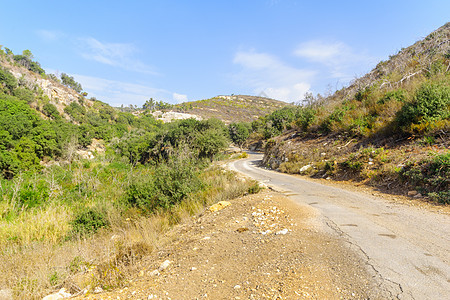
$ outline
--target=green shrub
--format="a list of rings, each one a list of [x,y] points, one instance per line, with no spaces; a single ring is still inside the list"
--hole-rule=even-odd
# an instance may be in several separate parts
[[[316,113],[317,113],[314,109],[308,108],[302,108],[298,110],[297,115],[297,119],[295,120],[295,124],[300,127],[303,131],[307,131],[308,129],[313,123],[316,119]]]
[[[47,185],[43,180],[39,180],[39,181],[26,184],[20,188],[19,193],[19,197],[18,197],[21,207],[26,208],[41,207],[44,203],[48,201],[49,195],[49,189]]]
[[[71,231],[72,236],[83,236],[91,234],[97,232],[100,228],[105,227],[110,225],[107,219],[106,214],[98,209],[92,208],[87,208],[77,213],[74,218],[71,222],[72,228],[72,233]]]
[[[423,122],[430,122],[450,118],[450,113],[449,109],[450,103],[450,86],[443,83],[425,83],[416,92],[414,100],[411,102],[406,103],[398,113],[396,117],[397,123],[402,127],[406,127],[412,124],[419,124]]]
[[[354,172],[358,172],[362,170],[363,166],[363,164],[360,160],[359,161],[355,155],[351,154],[348,159],[340,163],[340,167],[344,169],[349,170]]]
[[[57,120],[61,119],[61,117],[55,105],[51,104],[52,103],[48,103],[44,105],[42,111],[43,109],[43,112],[46,116],[55,120]]]
[[[0,87],[3,86],[5,86],[7,90],[9,90],[10,93],[17,85],[17,81],[13,75],[7,70],[2,67],[0,67]]]
[[[397,89],[399,90],[390,91],[385,94],[382,98],[377,101],[378,104],[383,104],[387,103],[391,101],[395,101],[404,102],[406,101],[407,95],[406,91],[402,89]]]
[[[344,106],[343,107],[339,107],[334,109],[334,110],[329,116],[325,118],[320,126],[320,129],[325,132],[331,132],[333,128],[333,124],[339,123],[343,123],[342,122],[346,113],[349,109],[348,107]]]
[[[129,186],[126,191],[125,199],[128,204],[139,208],[147,212],[152,212],[161,209],[167,209],[187,198],[188,195],[201,189],[203,184],[198,175],[198,170],[194,163],[189,160],[172,160],[167,163],[160,163],[156,168],[153,175],[145,175],[137,176]]]
[[[248,193],[251,194],[255,194],[260,192],[262,188],[261,187],[258,182],[254,182],[248,189]]]
[[[441,203],[450,204],[449,192],[450,188],[450,152],[447,153],[434,156],[434,157],[416,162],[409,162],[400,172],[400,177],[403,181],[407,182],[417,189],[429,195],[431,199]]]

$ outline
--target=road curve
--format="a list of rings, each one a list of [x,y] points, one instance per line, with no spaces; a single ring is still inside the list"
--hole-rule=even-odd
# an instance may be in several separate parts
[[[288,175],[268,170],[258,167],[263,154],[251,154],[248,159],[234,161],[229,164],[230,168],[262,182],[278,191],[283,192],[298,203],[311,206],[318,210],[319,218],[319,223],[323,225],[323,229],[337,233],[365,258],[380,283],[380,288],[388,291],[391,299],[450,299],[450,216],[431,212],[427,210],[387,201],[379,198],[324,185],[302,179],[297,176]]]

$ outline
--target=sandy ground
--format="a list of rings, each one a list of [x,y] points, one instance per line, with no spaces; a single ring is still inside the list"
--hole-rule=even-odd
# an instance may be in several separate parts
[[[168,234],[173,242],[142,260],[139,267],[140,271],[124,288],[82,296],[81,299],[370,299],[384,299],[388,298],[378,288],[370,269],[358,255],[350,249],[347,244],[337,237],[318,231],[316,224],[316,215],[312,208],[296,204],[282,194],[267,190],[230,201],[231,205],[213,213],[209,209],[185,223],[174,227]]]

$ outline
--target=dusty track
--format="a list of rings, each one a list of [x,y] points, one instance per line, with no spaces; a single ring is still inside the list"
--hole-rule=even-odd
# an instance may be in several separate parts
[[[139,262],[140,272],[121,289],[80,297],[86,299],[337,299],[385,299],[389,297],[388,293],[379,288],[377,281],[367,264],[350,248],[348,243],[342,242],[338,236],[317,231],[316,214],[312,208],[305,205],[300,206],[281,194],[266,189],[258,194],[245,196],[231,201],[231,205],[217,212],[212,212],[207,209],[203,213],[171,230],[167,237],[169,242],[155,253]],[[157,271],[164,261],[170,261],[164,270]]]
[[[316,209],[322,229],[326,232],[337,234],[365,258],[366,263],[372,268],[379,280],[380,288],[389,292],[389,298],[398,299],[450,299],[450,219],[448,215],[430,211],[423,208],[414,207],[384,199],[320,184],[294,176],[283,174],[256,167],[262,155],[252,154],[249,159],[236,161],[230,164],[230,167],[246,175],[263,182],[277,190],[283,192],[293,200],[302,205],[307,205]]]

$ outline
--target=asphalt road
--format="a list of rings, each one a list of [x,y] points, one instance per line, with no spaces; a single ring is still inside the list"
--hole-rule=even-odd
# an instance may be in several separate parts
[[[374,279],[380,282],[380,288],[388,291],[391,299],[450,299],[450,219],[448,215],[431,212],[423,208],[412,207],[363,194],[332,187],[301,179],[300,177],[284,174],[258,167],[259,162],[262,158],[262,154],[251,154],[248,159],[235,161],[230,164],[230,168],[262,182],[278,191],[283,192],[299,204],[309,205],[317,209],[319,226],[324,230],[339,235],[366,259],[369,268],[373,269]]]

